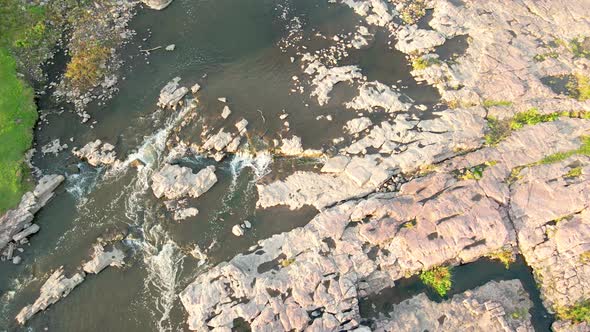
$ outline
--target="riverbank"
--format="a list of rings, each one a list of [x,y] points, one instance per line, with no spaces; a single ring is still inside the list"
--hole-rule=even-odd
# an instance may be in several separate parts
[[[37,115],[33,91],[22,79],[17,76],[16,63],[6,49],[0,48],[0,86],[0,139],[1,143],[0,148],[0,215],[18,203],[22,195],[32,186],[28,168],[25,162],[25,152],[30,148],[33,138],[32,130],[37,119]]]

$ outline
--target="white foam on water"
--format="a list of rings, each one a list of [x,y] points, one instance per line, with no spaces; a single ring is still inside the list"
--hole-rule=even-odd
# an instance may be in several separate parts
[[[66,177],[66,191],[73,196],[77,203],[79,208],[87,203],[87,196],[97,185],[103,170],[102,166],[95,169],[89,167],[84,163],[80,163],[76,166],[80,169],[80,172],[76,174],[71,174]]]
[[[182,252],[177,244],[169,238],[160,225],[156,225],[144,233],[144,240],[139,243],[139,247],[143,252],[145,266],[148,274],[145,280],[145,286],[149,291],[149,295],[154,303],[152,314],[157,318],[157,325],[158,331],[172,331],[173,327],[170,321],[170,313],[173,308],[179,290],[179,277],[182,272],[185,255]]]
[[[267,151],[260,151],[254,156],[247,151],[238,151],[231,160],[230,165],[230,169],[232,173],[232,181],[234,184],[244,168],[249,168],[253,171],[255,176],[253,181],[256,181],[266,175],[270,172],[270,166],[272,163],[272,158],[271,154]]]

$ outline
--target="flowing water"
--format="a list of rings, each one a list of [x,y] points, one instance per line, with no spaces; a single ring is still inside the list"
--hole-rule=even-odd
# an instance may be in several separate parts
[[[188,109],[158,110],[156,103],[161,87],[176,76],[182,77],[181,84],[188,87],[195,83],[202,85],[195,119],[178,134],[182,137],[198,142],[204,122],[214,127],[231,126],[242,117],[249,121],[249,131],[263,139],[279,138],[288,133],[278,115],[289,112],[290,132],[302,137],[305,148],[328,147],[333,138],[341,136],[342,125],[356,114],[343,109],[340,102],[352,96],[345,85],[334,90],[331,103],[321,107],[305,93],[293,92],[293,76],[302,76],[294,49],[278,47],[295,29],[309,49],[322,47],[322,41],[313,37],[318,30],[327,35],[355,30],[362,20],[346,7],[315,0],[177,0],[162,12],[140,9],[130,25],[137,33],[121,52],[126,63],[122,70],[119,93],[108,102],[89,104],[89,113],[97,120],[92,129],[65,106],[54,104],[44,96],[38,103],[49,124],[40,124],[35,136],[38,147],[56,138],[73,147],[98,139],[114,144],[124,166],[139,158],[146,165],[141,168],[123,167],[113,170],[92,167],[64,152],[58,155],[36,156],[33,162],[45,173],[66,173],[67,179],[54,198],[35,218],[42,229],[25,248],[21,265],[0,264],[0,323],[0,330],[25,330],[12,319],[23,306],[34,301],[42,284],[51,272],[63,265],[68,272],[76,270],[89,256],[92,243],[105,232],[122,231],[129,234],[124,242],[128,255],[124,269],[108,268],[98,275],[91,275],[66,298],[30,320],[26,329],[39,331],[185,331],[185,315],[177,294],[202,271],[247,249],[258,240],[305,224],[318,212],[311,207],[293,211],[282,207],[256,210],[256,182],[281,177],[294,169],[315,168],[314,162],[304,165],[273,159],[267,154],[237,154],[216,165],[219,182],[199,199],[188,201],[200,214],[181,222],[173,221],[162,202],[154,197],[149,186],[151,176],[169,157],[166,142],[188,113]],[[431,108],[436,107],[439,97],[433,88],[416,83],[410,74],[411,67],[403,55],[388,46],[389,36],[379,30],[371,47],[351,52],[342,64],[358,64],[368,79],[402,86],[406,96]],[[196,154],[173,161],[196,170],[215,163]],[[245,220],[254,226],[239,239],[231,234],[231,227]],[[189,255],[195,245],[209,250],[209,259],[206,263]],[[226,97],[233,114],[222,123],[220,97]],[[156,51],[147,56],[139,50],[176,44],[174,52]],[[315,120],[318,115],[332,115],[334,120]],[[51,68],[50,73],[60,73],[64,63]]]

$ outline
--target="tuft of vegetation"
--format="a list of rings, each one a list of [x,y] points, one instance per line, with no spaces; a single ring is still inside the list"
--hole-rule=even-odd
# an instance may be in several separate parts
[[[547,156],[540,160],[536,162],[526,165],[520,166],[513,168],[510,174],[506,180],[508,184],[512,184],[520,178],[520,173],[523,169],[527,167],[531,167],[539,165],[543,165],[556,163],[564,160],[572,156],[577,155],[590,156],[590,136],[583,136],[579,138],[582,142],[581,146],[577,149],[572,150],[564,152],[560,152]]]
[[[106,63],[111,53],[108,48],[95,42],[91,42],[85,44],[74,53],[66,69],[65,76],[72,85],[83,89],[87,89],[93,87],[100,82],[103,77]]]
[[[583,264],[589,264],[590,262],[590,251],[587,251],[579,255],[579,261]]]
[[[573,178],[580,177],[582,174],[582,167],[580,166],[572,168],[565,174],[565,178]]]
[[[486,100],[483,102],[483,106],[486,108],[494,107],[498,106],[501,107],[509,107],[513,105],[513,103],[509,101],[505,100]]]
[[[402,226],[403,228],[410,229],[414,229],[417,224],[417,219],[415,218],[412,219],[403,223]]]
[[[290,259],[285,259],[281,260],[280,264],[284,269],[284,267],[288,267],[289,266],[295,262],[295,258],[288,258]]]
[[[585,101],[590,99],[590,77],[579,73],[575,73],[572,77],[567,84],[566,87],[570,96],[580,101]]]
[[[499,250],[488,255],[489,259],[497,260],[504,264],[505,268],[509,269],[510,265],[515,262],[515,257],[513,251],[509,248],[504,248]]]
[[[546,60],[548,58],[557,59],[559,55],[556,51],[551,51],[544,53],[535,55],[533,58],[534,61],[538,62],[542,62]]]
[[[574,150],[563,152],[556,153],[548,156],[544,158],[536,164],[550,164],[562,161],[574,155],[579,155],[590,156],[590,136],[582,136],[581,138],[582,144],[579,148]]]
[[[30,188],[28,169],[24,162],[24,155],[31,145],[33,137],[32,129],[37,119],[37,114],[33,90],[24,83],[17,75],[15,62],[11,55],[4,49],[0,48],[0,143],[0,191],[0,214],[19,203],[23,193]]]
[[[479,181],[483,176],[484,171],[488,166],[486,163],[478,165],[468,168],[466,168],[454,171],[455,178],[459,180],[474,180]]]
[[[415,24],[421,18],[426,14],[426,4],[425,0],[414,0],[406,2],[405,6],[401,9],[400,14],[402,21],[409,25]]]
[[[525,316],[529,313],[528,309],[524,308],[517,308],[515,311],[510,314],[510,317],[513,319],[517,320],[527,317]]]
[[[509,136],[511,132],[510,127],[510,122],[506,120],[498,120],[496,117],[488,116],[487,120],[488,128],[488,132],[484,137],[486,144],[490,146],[496,146],[500,142]]]
[[[559,118],[560,114],[556,113],[543,114],[539,113],[537,108],[532,108],[524,112],[517,113],[511,121],[510,124],[510,128],[514,130],[519,129],[527,125],[535,125],[539,123],[545,122],[549,122],[554,121]]]
[[[570,50],[574,55],[574,57],[579,58],[589,58],[590,60],[590,38],[586,37],[578,37],[573,39],[568,43],[568,45]]]
[[[438,59],[433,57],[417,57],[412,60],[412,66],[414,70],[423,70],[435,64],[438,64],[442,62]]]
[[[439,266],[431,269],[432,270],[423,271],[420,275],[420,280],[426,285],[433,289],[442,297],[446,296],[446,295],[451,288],[452,284],[451,276],[452,278],[451,267]]]
[[[575,323],[580,323],[585,322],[590,323],[590,303],[589,299],[584,301],[580,302],[575,305],[567,307],[556,307],[556,313],[557,317],[561,320],[567,320],[572,321]]]

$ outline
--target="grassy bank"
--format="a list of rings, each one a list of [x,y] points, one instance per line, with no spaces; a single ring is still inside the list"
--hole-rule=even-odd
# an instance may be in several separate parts
[[[6,49],[0,47],[0,95],[0,214],[18,203],[23,193],[30,188],[30,184],[27,167],[24,163],[24,155],[31,145],[32,141],[32,129],[37,119],[37,115],[33,91],[24,81],[17,76],[15,61]]]

